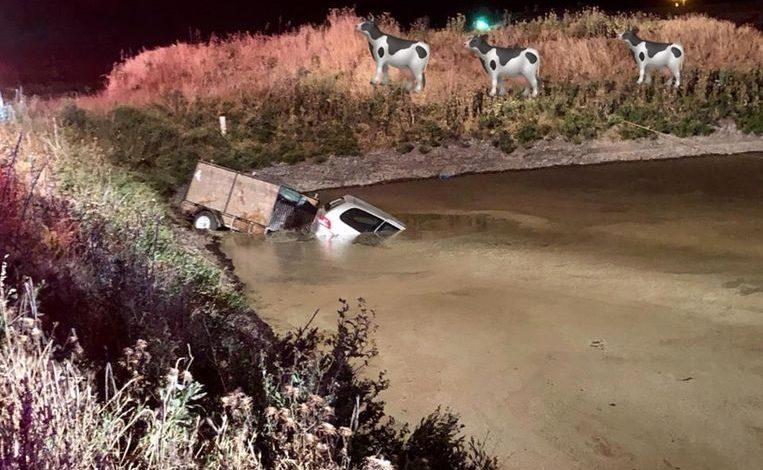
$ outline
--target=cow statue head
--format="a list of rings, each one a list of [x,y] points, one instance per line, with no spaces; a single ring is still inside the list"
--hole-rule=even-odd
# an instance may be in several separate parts
[[[476,54],[483,54],[492,47],[487,43],[488,35],[484,33],[483,35],[475,36],[470,37],[465,43],[465,47],[469,49]]]
[[[356,31],[364,35],[369,39],[374,40],[381,36],[382,34],[373,18],[369,19],[361,22],[356,25]]]
[[[619,40],[623,41],[635,46],[637,44],[641,41],[637,36],[638,28],[631,28],[619,34],[618,37]]]

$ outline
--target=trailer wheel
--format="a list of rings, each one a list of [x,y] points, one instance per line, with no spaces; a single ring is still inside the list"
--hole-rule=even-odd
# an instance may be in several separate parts
[[[201,230],[208,230],[213,231],[219,229],[219,223],[217,218],[213,212],[204,210],[196,214],[194,218],[194,228]]]

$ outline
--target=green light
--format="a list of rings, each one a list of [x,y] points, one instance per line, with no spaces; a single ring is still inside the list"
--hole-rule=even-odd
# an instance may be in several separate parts
[[[474,29],[480,31],[487,31],[490,29],[490,25],[486,19],[482,17],[478,17],[480,18],[475,19],[473,25]]]

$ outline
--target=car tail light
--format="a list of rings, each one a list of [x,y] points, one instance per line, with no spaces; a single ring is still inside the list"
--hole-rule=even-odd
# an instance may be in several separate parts
[[[328,218],[323,215],[318,215],[318,220],[319,224],[330,230],[331,228],[331,222]]]

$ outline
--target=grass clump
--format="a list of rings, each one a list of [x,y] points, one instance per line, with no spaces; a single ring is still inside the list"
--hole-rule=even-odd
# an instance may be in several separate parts
[[[739,121],[740,121],[741,127],[744,132],[757,134],[759,135],[763,134],[763,105],[759,104],[756,106],[752,107],[741,114]]]

